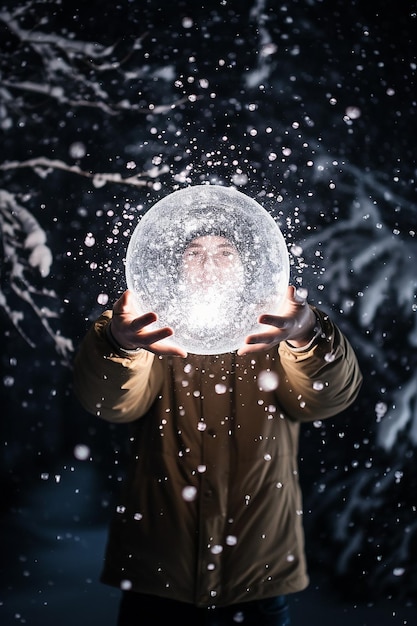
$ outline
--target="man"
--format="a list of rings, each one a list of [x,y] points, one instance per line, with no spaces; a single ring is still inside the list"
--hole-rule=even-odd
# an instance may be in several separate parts
[[[303,542],[302,508],[297,465],[299,424],[330,417],[344,410],[357,396],[362,379],[354,352],[345,337],[323,312],[311,306],[291,285],[280,315],[263,314],[258,320],[268,328],[248,337],[238,351],[217,355],[187,354],[184,349],[166,340],[174,333],[171,327],[153,328],[156,315],[152,312],[137,316],[132,292],[126,291],[110,310],[104,312],[89,330],[75,358],[74,389],[85,409],[113,423],[130,423],[131,461],[122,495],[116,504],[101,581],[123,589],[118,626],[147,626],[179,623],[183,626],[231,626],[241,622],[246,626],[289,626],[290,620],[286,595],[305,589],[308,583]],[[240,285],[239,257],[222,237],[197,237],[185,251],[182,272],[189,272],[189,281],[210,284],[210,276],[234,275]]]

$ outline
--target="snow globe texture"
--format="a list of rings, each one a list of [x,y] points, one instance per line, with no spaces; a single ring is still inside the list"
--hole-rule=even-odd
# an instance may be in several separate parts
[[[173,192],[153,205],[140,220],[131,236],[126,255],[126,278],[128,289],[133,292],[139,315],[152,311],[159,316],[153,327],[171,326],[175,334],[166,341],[181,347],[190,353],[210,355],[234,351],[244,344],[245,337],[264,328],[256,320],[261,313],[277,314],[285,296],[289,278],[289,258],[285,240],[277,224],[272,217],[259,203],[233,188],[216,185],[195,185]]]

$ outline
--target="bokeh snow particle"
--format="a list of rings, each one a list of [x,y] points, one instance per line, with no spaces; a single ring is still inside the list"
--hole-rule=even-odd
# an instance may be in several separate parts
[[[75,142],[70,145],[69,149],[69,153],[72,159],[79,159],[84,157],[85,156],[87,151],[86,148],[85,144],[81,142]]]
[[[225,393],[227,392],[227,388],[226,385],[218,383],[218,384],[215,385],[215,392],[220,395]]]
[[[196,497],[197,493],[197,489],[193,486],[186,486],[182,491],[182,496],[185,501],[190,502],[194,501]]]
[[[95,238],[92,233],[87,233],[86,238],[85,236],[84,242],[87,247],[91,247],[95,245]]]
[[[382,402],[378,402],[375,407],[375,412],[377,419],[377,421],[379,421],[383,418],[386,413],[388,409],[388,407],[386,403]]]
[[[324,383],[320,381],[314,381],[312,386],[314,390],[319,391],[323,390],[324,386]]]
[[[350,106],[346,108],[345,113],[348,118],[352,120],[353,119],[358,119],[361,115],[361,111],[358,107],[354,106]]]
[[[97,296],[97,300],[98,304],[102,305],[106,305],[107,304],[109,299],[108,294],[107,294],[102,293]]]
[[[120,588],[125,591],[130,590],[132,587],[132,582],[129,580],[125,579],[120,582]]]
[[[74,451],[73,451],[75,458],[82,461],[87,460],[90,456],[90,449],[87,445],[83,444],[79,444],[74,447]]]
[[[272,391],[277,389],[279,380],[278,376],[275,372],[269,371],[264,370],[259,373],[257,381],[258,387],[261,391]]]

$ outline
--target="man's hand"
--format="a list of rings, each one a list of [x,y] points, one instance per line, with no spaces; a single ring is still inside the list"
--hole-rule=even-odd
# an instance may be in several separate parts
[[[187,357],[187,352],[162,340],[174,334],[172,328],[168,327],[157,329],[148,329],[147,327],[157,320],[157,315],[152,312],[147,313],[138,317],[134,302],[133,295],[129,290],[126,290],[113,306],[113,314],[110,331],[115,342],[123,349],[130,350],[134,350],[138,348],[143,348],[157,355]]]
[[[295,347],[302,347],[310,342],[314,336],[317,324],[315,316],[308,304],[305,296],[296,291],[295,287],[289,286],[287,291],[287,295],[280,315],[263,314],[258,319],[258,323],[269,325],[270,329],[260,333],[247,336],[245,339],[245,343],[238,351],[238,355],[242,355],[270,349],[274,346],[283,341],[289,341]]]

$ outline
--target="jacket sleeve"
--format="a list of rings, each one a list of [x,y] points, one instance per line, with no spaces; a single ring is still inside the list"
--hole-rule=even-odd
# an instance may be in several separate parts
[[[82,406],[89,412],[111,422],[127,422],[132,421],[144,415],[153,403],[162,384],[162,369],[158,359],[151,353],[145,350],[128,356],[119,354],[109,341],[107,337],[106,328],[111,318],[111,311],[105,311],[91,327],[81,343],[74,360],[74,368],[73,389]]]
[[[293,349],[285,341],[279,345],[280,365],[281,370],[279,374],[280,379],[285,381],[285,393],[279,394],[279,401],[289,418],[298,421],[312,421],[331,417],[341,412],[354,402],[358,395],[362,382],[362,377],[356,356],[349,342],[337,326],[331,322],[327,315],[314,307],[312,307],[320,323],[322,331],[321,335],[311,348],[305,350]]]

